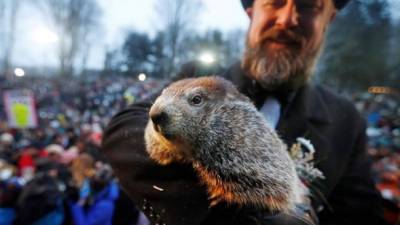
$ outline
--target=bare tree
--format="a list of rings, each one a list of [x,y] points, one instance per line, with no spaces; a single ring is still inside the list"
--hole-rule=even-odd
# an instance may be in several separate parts
[[[202,6],[202,2],[199,0],[159,0],[155,2],[155,9],[158,16],[157,20],[157,24],[161,24],[161,29],[165,35],[164,40],[165,44],[165,48],[166,62],[164,62],[166,74],[166,76],[170,78],[177,70],[177,65],[181,63],[181,60],[179,56],[180,46],[180,42],[185,36],[189,35],[192,27],[195,27],[197,17],[201,10]]]
[[[224,51],[225,59],[223,60],[225,65],[223,66],[228,66],[233,63],[237,61],[243,53],[246,33],[245,30],[241,29],[235,29],[230,31],[226,34],[226,38]]]
[[[12,74],[12,56],[16,39],[16,29],[18,17],[18,14],[22,0],[1,0],[0,3],[0,44],[1,54],[0,56],[3,72],[6,77],[10,77]]]
[[[39,0],[37,2],[44,13],[44,15],[50,19],[53,26],[57,31],[59,38],[58,46],[59,72],[61,76],[70,76],[74,74],[77,64],[81,63],[81,70],[84,70],[89,56],[90,48],[90,38],[93,33],[97,31],[101,14],[101,10],[96,0]]]

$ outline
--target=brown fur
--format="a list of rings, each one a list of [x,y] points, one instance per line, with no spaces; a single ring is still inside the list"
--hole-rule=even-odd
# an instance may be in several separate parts
[[[223,182],[219,179],[217,175],[209,171],[205,168],[199,165],[195,166],[195,169],[199,172],[199,176],[200,176],[203,183],[207,185],[208,191],[210,195],[211,204],[212,206],[217,204],[221,201],[225,201],[229,203],[236,203],[240,205],[244,205],[250,202],[254,205],[261,208],[267,205],[269,210],[276,211],[282,210],[282,206],[288,204],[288,200],[282,197],[273,196],[264,196],[264,198],[252,198],[249,202],[249,198],[244,195],[237,195],[235,192],[237,185],[236,183],[228,182]]]
[[[168,119],[162,124],[155,124],[150,120],[145,131],[146,146],[150,157],[159,163],[164,165],[174,162],[191,163],[198,174],[200,179],[207,187],[212,205],[222,201],[233,204],[244,205],[252,205],[277,211],[283,211],[292,208],[296,199],[299,195],[298,180],[293,162],[288,155],[285,145],[267,124],[263,116],[255,108],[249,99],[238,92],[232,83],[217,77],[205,77],[201,78],[181,80],[172,84],[163,91],[150,110],[150,116],[165,114]],[[190,101],[193,96],[201,96],[202,102],[198,105],[192,105]]]

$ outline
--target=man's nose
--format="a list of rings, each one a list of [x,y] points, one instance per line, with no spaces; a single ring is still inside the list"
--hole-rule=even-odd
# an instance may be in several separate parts
[[[277,12],[277,15],[276,24],[279,28],[284,29],[289,29],[295,27],[299,25],[299,16],[296,5],[294,2],[287,1],[289,2]]]

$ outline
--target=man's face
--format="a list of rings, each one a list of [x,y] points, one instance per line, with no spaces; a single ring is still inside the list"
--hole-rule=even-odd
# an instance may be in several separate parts
[[[272,90],[285,86],[285,87],[292,88],[303,85],[311,75],[317,57],[322,45],[327,27],[336,14],[336,10],[332,0],[255,0],[253,6],[246,10],[251,20],[251,22],[248,32],[245,52],[242,61],[242,67],[252,78],[258,81],[264,88]]]

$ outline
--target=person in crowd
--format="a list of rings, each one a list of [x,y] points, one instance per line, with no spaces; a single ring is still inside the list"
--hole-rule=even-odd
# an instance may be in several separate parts
[[[48,158],[53,161],[56,162],[60,163],[62,159],[62,156],[65,150],[64,149],[61,145],[55,144],[51,144],[45,148],[45,153],[46,153]]]
[[[33,179],[28,182],[24,187],[18,199],[17,206],[17,218],[15,224],[18,225],[61,225],[65,220],[65,214],[66,214],[64,205],[65,197],[64,192],[66,188],[65,185],[59,177],[56,163],[48,159],[41,159],[43,160],[38,160],[36,170]]]
[[[113,215],[115,207],[115,202],[119,194],[119,188],[113,180],[111,168],[105,164],[98,164],[94,174],[88,179],[83,182],[80,193],[79,201],[70,203],[71,212],[74,224],[79,225],[111,225],[112,223]]]
[[[17,177],[17,171],[16,167],[3,160],[0,159],[0,225],[12,225],[16,217],[16,211],[15,209],[17,200],[22,188],[22,184]]]
[[[11,163],[13,161],[13,157],[12,150],[13,150],[14,138],[12,135],[12,134],[5,132],[0,135],[0,159],[2,159],[6,161]]]

